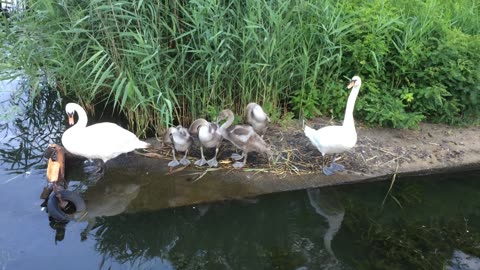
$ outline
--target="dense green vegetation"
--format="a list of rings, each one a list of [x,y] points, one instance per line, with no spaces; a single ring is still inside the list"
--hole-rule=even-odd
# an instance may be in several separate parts
[[[326,114],[342,119],[348,92],[345,88],[349,78],[356,74],[363,78],[364,84],[356,106],[355,117],[369,123],[403,128],[414,127],[421,121],[452,123],[478,123],[480,112],[480,4],[477,0],[407,0],[393,1],[371,0],[367,1],[307,0],[250,0],[236,1],[214,0],[135,0],[90,0],[27,0],[28,9],[3,20],[2,44],[4,53],[1,61],[4,78],[23,74],[31,79],[34,95],[41,91],[40,82],[47,80],[63,95],[78,100],[88,109],[99,103],[111,104],[126,115],[132,128],[141,134],[151,127],[162,128],[173,123],[189,124],[192,118],[201,117],[213,118],[222,108],[231,108],[239,115],[248,102],[256,101],[264,105],[274,121],[284,117],[313,117]]]

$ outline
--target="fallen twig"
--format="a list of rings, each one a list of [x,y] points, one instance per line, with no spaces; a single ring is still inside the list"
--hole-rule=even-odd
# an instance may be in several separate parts
[[[392,177],[392,181],[391,182],[388,190],[387,193],[384,198],[382,202],[382,209],[386,201],[387,197],[390,193],[392,189],[395,182],[399,166],[399,164],[397,161],[397,165],[394,173]],[[398,201],[397,203],[399,203]]]
[[[401,158],[403,158],[409,161],[412,159],[402,156],[398,156],[392,159],[382,163],[378,165],[375,165],[376,167],[380,167],[384,165],[393,161],[395,161]]]

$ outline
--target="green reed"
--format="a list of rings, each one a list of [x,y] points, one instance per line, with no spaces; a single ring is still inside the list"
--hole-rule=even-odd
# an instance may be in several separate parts
[[[342,119],[348,93],[344,86],[354,74],[362,76],[365,82],[356,107],[356,116],[366,122],[397,127],[413,127],[423,120],[456,123],[479,119],[480,71],[479,64],[480,31],[479,6],[476,0],[448,1],[426,0],[381,1],[255,0],[233,1],[209,0],[175,0],[131,1],[123,0],[65,1],[28,0],[29,10],[19,12],[10,18],[1,35],[3,50],[10,51],[3,59],[3,77],[25,76],[32,78],[33,96],[40,93],[40,84],[45,78],[58,89],[61,95],[77,100],[88,109],[99,103],[113,106],[127,117],[131,128],[141,135],[152,129],[159,131],[172,124],[188,125],[195,117],[214,119],[221,109],[230,108],[241,115],[246,104],[255,101],[265,106],[269,114],[280,116],[293,113],[298,117],[310,118],[321,115],[331,115]]]

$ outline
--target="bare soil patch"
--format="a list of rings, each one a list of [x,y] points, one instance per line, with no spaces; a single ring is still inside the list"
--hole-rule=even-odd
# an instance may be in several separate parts
[[[480,127],[457,127],[439,124],[422,123],[417,130],[394,129],[388,128],[369,127],[357,122],[356,124],[358,139],[356,146],[352,149],[337,157],[337,162],[345,165],[347,172],[342,173],[359,175],[361,179],[390,175],[396,173],[419,173],[463,167],[480,167]],[[264,139],[271,145],[273,152],[273,158],[270,162],[263,154],[250,153],[246,166],[240,171],[255,172],[267,172],[281,176],[290,176],[310,174],[321,174],[322,157],[320,152],[312,145],[303,133],[302,123],[298,121],[291,121],[287,126],[270,125]],[[232,161],[229,157],[234,152],[238,151],[228,141],[224,141],[220,150],[218,158],[222,168],[230,170]],[[166,159],[171,159],[171,152],[169,147],[162,144],[159,139],[153,139],[149,141],[154,143],[154,150],[149,155]],[[319,118],[306,123],[310,126],[317,129],[329,125],[338,124],[323,118]],[[191,149],[189,157],[192,162],[200,157],[199,144],[196,140]],[[205,152],[207,160],[213,155],[213,148]],[[329,157],[326,162],[330,162]]]

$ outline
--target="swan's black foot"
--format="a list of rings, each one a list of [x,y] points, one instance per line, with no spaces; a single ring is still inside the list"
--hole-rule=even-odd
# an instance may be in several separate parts
[[[323,169],[322,170],[325,175],[330,176],[334,174],[335,172],[340,171],[344,171],[344,166],[340,164],[336,163],[332,163],[331,166],[327,167],[323,167]]]
[[[324,175],[329,176],[333,175],[336,172],[330,167],[324,167],[322,170]]]
[[[336,163],[332,163],[330,167],[336,172],[337,171],[339,171],[340,172],[345,170],[345,167],[343,165]]]

